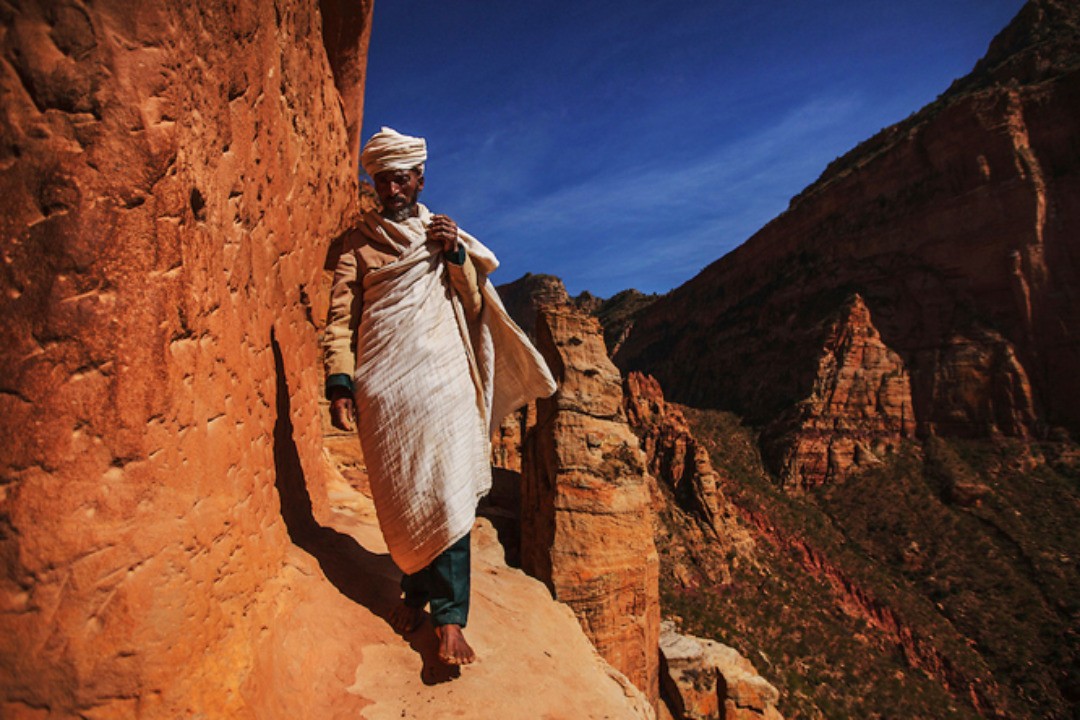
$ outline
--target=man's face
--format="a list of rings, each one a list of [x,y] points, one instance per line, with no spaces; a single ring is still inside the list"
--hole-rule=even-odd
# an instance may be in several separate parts
[[[416,205],[418,196],[423,187],[424,179],[416,170],[387,170],[376,174],[373,179],[375,189],[383,208],[383,214],[389,217],[411,216]]]

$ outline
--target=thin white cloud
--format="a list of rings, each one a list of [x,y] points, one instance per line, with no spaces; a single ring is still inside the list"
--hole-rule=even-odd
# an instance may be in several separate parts
[[[790,197],[810,183],[839,150],[829,154],[829,146],[845,137],[842,126],[860,109],[859,101],[851,97],[812,101],[753,135],[720,144],[695,161],[677,168],[665,160],[660,146],[651,157],[586,181],[568,183],[518,205],[488,208],[478,228],[506,258],[507,271],[537,271],[543,267],[599,294],[609,294],[646,278],[656,278],[661,284],[646,290],[666,289],[688,278],[745,239],[783,209]],[[805,152],[809,145],[822,148],[818,154]]]

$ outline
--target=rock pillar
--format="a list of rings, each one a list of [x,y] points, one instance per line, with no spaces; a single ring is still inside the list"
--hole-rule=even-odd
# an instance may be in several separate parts
[[[607,357],[598,320],[564,306],[539,311],[536,328],[537,343],[561,387],[554,397],[537,402],[537,420],[526,441],[522,491],[522,567],[547,584],[557,599],[569,604],[600,653],[656,703],[658,699],[658,644],[659,630],[658,565],[644,456],[626,422],[619,372]]]

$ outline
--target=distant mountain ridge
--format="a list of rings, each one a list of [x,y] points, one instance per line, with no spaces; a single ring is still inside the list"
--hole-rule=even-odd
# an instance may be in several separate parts
[[[1077,10],[1072,4],[1058,0],[1039,0],[1025,5],[1011,23],[992,40],[986,53],[968,74],[955,80],[937,99],[904,120],[885,128],[829,164],[820,177],[792,200],[792,205],[809,196],[862,159],[892,144],[917,124],[925,121],[949,103],[962,96],[998,85],[1022,84],[1033,85],[1059,77],[1080,67],[1080,57],[1075,50],[1080,38],[1080,21]]]
[[[1080,142],[1080,3],[1032,0],[992,42],[986,56],[933,103],[839,157],[774,220],[690,281],[633,314],[613,359],[625,375],[639,371],[655,378],[668,404],[680,407],[697,446],[708,449],[720,489],[754,539],[758,563],[711,567],[724,552],[723,544],[701,545],[676,522],[661,547],[662,611],[681,615],[690,632],[766,653],[788,717],[1074,718],[1080,705],[1080,544],[1074,531],[1080,514]]]
[[[1080,432],[1080,324],[1077,295],[1080,290],[1080,145],[1080,10],[1073,3],[1039,0],[1030,2],[992,44],[986,58],[932,105],[867,141],[836,161],[781,214],[744,244],[641,312],[615,357],[620,369],[645,371],[657,377],[671,398],[694,406],[730,410],[763,427],[779,421],[814,389],[817,362],[832,318],[857,294],[865,302],[873,326],[887,347],[898,354],[909,377],[917,435],[1041,437],[1057,426]]]

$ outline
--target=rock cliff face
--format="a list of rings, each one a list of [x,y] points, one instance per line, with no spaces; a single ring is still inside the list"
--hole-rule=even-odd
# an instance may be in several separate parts
[[[715,531],[725,500],[717,485],[717,476],[705,450],[697,444],[678,409],[667,405],[658,382],[653,378],[632,371],[625,380],[625,407],[631,427],[638,431],[651,475],[666,482],[682,506],[703,516]]]
[[[346,17],[331,3],[281,2],[65,2],[6,5],[0,42],[0,240],[3,244],[0,356],[0,633],[0,715],[18,718],[48,711],[54,717],[278,716],[272,709],[284,691],[255,670],[275,625],[315,591],[288,563],[291,545],[283,515],[291,512],[274,483],[305,475],[317,499],[326,478],[316,400],[321,380],[311,305],[325,248],[355,208],[357,102],[344,103],[335,86],[336,70],[351,67],[352,99],[361,94],[370,2],[351,3]],[[338,21],[343,34],[329,60],[320,23]],[[296,593],[280,595],[284,583],[296,581]]]
[[[570,307],[541,309],[536,320],[537,343],[561,387],[553,398],[537,401],[537,420],[526,440],[521,496],[522,568],[548,584],[556,598],[571,606],[601,655],[642,689],[655,706],[658,700],[658,636],[659,632],[658,557],[655,549],[644,455],[625,421],[619,372],[606,356],[599,322]]]
[[[499,286],[498,291],[507,310],[519,325],[531,336],[535,336],[537,316],[544,308],[569,306],[573,303],[560,278],[549,275],[528,273],[517,280]]]
[[[855,293],[862,297],[888,355],[896,354],[909,375],[915,428],[920,436],[1025,436],[1058,425],[1080,433],[1080,319],[1075,298],[1080,282],[1080,204],[1080,150],[1075,141],[1080,124],[1080,8],[1062,0],[1033,0],[995,41],[975,71],[926,109],[877,135],[837,161],[782,214],[740,247],[641,313],[615,358],[622,370],[638,369],[656,376],[673,399],[695,406],[730,410],[763,427],[785,414],[802,414],[834,370],[817,359],[831,354],[829,336],[820,332]],[[824,438],[811,441],[806,427],[788,442],[790,452],[805,459],[809,476],[795,483],[815,483],[824,476],[842,477],[849,448],[837,447],[831,472]],[[814,433],[833,422],[842,424],[851,407],[837,415],[818,414]]]
[[[663,559],[670,566],[663,569],[662,580],[685,585],[694,584],[691,568],[708,568],[707,574],[714,581],[729,582],[733,565],[754,562],[754,540],[737,519],[736,512],[724,496],[719,475],[713,467],[707,450],[693,435],[684,416],[678,408],[666,402],[656,379],[631,371],[624,383],[625,407],[630,425],[639,438],[645,454],[650,475],[656,482],[653,504],[658,521],[657,542],[668,549]]]

